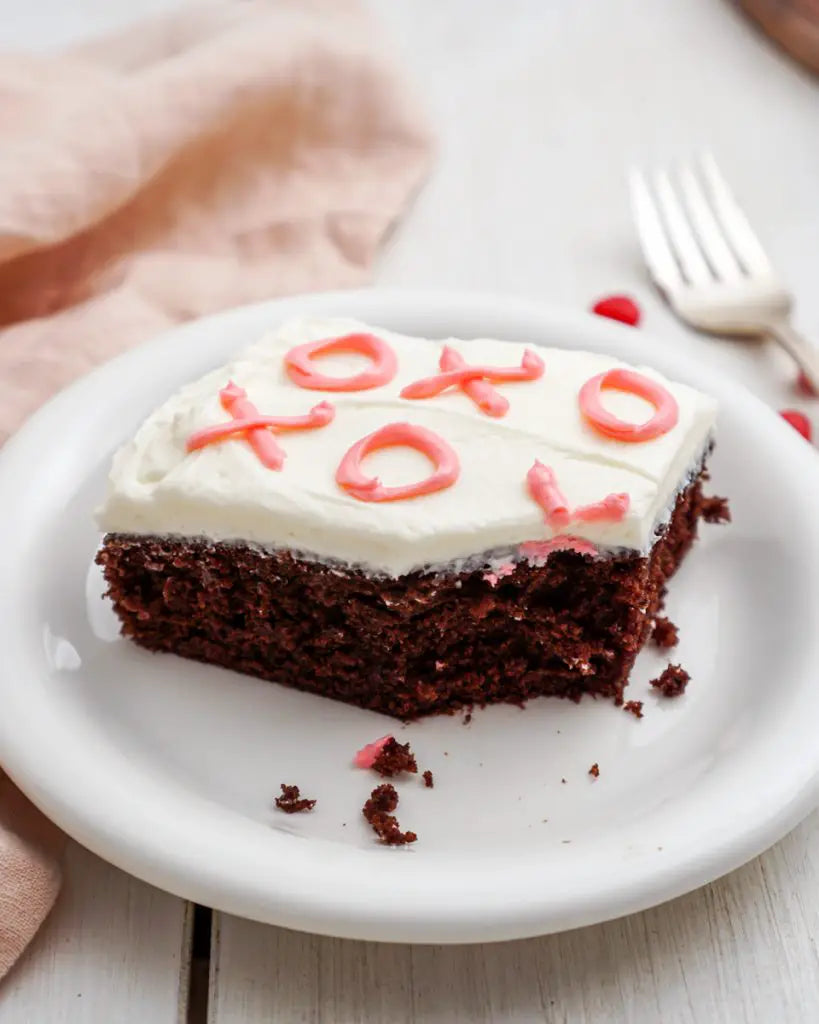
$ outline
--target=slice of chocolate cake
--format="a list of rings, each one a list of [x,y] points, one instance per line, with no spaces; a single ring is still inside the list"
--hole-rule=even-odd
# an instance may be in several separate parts
[[[544,694],[578,698],[587,691],[621,699],[635,656],[650,635],[664,587],[693,541],[702,506],[701,476],[712,441],[714,401],[649,369],[633,369],[607,356],[488,340],[436,342],[406,337],[351,321],[293,321],[165,402],[116,455],[99,521],[106,534],[98,557],[124,634],[147,648],[205,661],[401,717]]]

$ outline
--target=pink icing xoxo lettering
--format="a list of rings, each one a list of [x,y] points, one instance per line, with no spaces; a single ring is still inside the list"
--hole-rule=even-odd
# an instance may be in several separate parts
[[[643,442],[659,437],[671,430],[678,423],[679,411],[676,400],[662,385],[635,371],[620,368],[595,376],[585,383],[579,392],[579,404],[583,416],[598,433],[617,440],[629,442]],[[655,408],[654,414],[643,424],[635,424],[622,420],[606,410],[602,403],[602,390],[614,389],[631,393],[651,403]]]
[[[389,383],[397,373],[398,362],[395,353],[386,342],[372,334],[354,333],[340,337],[324,339],[296,346],[283,357],[289,375],[295,384],[304,389],[330,391],[355,391],[372,389]],[[323,374],[314,369],[312,359],[317,356],[333,354],[342,352],[353,352],[370,358],[373,364],[369,369],[347,377],[334,377]]]
[[[464,391],[485,414],[495,417],[505,416],[510,403],[491,386],[495,383],[537,380],[544,372],[544,361],[530,349],[525,350],[519,367],[506,368],[468,365],[460,354],[448,346],[444,346],[439,361],[441,374],[419,380],[408,385],[401,391],[401,397],[408,399],[422,399],[434,397],[451,388],[457,387]]]
[[[320,428],[331,422],[336,411],[330,403],[323,402],[313,407],[307,415],[291,417],[262,416],[253,403],[247,399],[246,392],[231,381],[219,394],[221,404],[232,420],[205,428],[194,433],[186,441],[186,450],[192,452],[213,444],[233,439],[245,439],[264,466],[272,470],[281,470],[286,454],[275,440],[274,433],[279,431]]]
[[[399,422],[389,424],[365,437],[352,446],[344,456],[336,472],[336,480],[339,486],[360,501],[375,502],[401,500],[429,494],[450,487],[458,478],[460,467],[456,453],[441,437],[432,431],[419,426]],[[429,458],[436,470],[426,478],[413,484],[385,488],[378,478],[365,476],[360,465],[364,457],[379,449],[403,445],[414,448]]]

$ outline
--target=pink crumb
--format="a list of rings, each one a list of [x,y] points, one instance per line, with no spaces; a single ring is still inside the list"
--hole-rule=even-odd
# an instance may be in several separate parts
[[[492,588],[496,586],[499,580],[511,574],[515,571],[515,564],[511,562],[502,563],[495,571],[487,572],[483,574],[483,579],[489,583]]]
[[[386,735],[366,745],[357,752],[353,760],[354,766],[366,769],[371,768],[373,764],[389,740],[393,738],[391,735]]]
[[[559,535],[548,540],[542,541],[525,541],[519,547],[520,554],[531,561],[536,565],[542,565],[551,553],[556,551],[569,550],[580,554],[597,555],[597,549],[593,544],[583,539],[569,535]]]

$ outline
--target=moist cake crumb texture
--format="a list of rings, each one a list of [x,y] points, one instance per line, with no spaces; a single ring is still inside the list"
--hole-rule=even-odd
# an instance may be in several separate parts
[[[724,497],[714,496],[702,496],[700,499],[700,514],[706,522],[712,524],[729,523],[731,520],[731,516],[728,499]]]
[[[392,846],[405,845],[417,841],[417,834],[411,831],[402,832],[396,818],[392,812],[397,808],[399,800],[397,792],[392,784],[388,783],[377,786],[372,792],[370,798],[366,801],[362,810],[363,816],[371,826],[382,844]]]
[[[418,768],[415,757],[411,751],[409,743],[399,744],[394,737],[389,737],[387,741],[381,748],[372,763],[371,768],[383,776],[391,777],[404,773],[417,773]]]
[[[690,675],[679,665],[669,664],[659,677],[651,681],[651,686],[667,697],[675,697],[683,694],[690,680]]]
[[[282,792],[280,796],[275,799],[275,804],[278,809],[289,814],[298,813],[311,810],[315,806],[317,801],[314,799],[301,798],[299,786],[293,785],[289,785],[282,783],[280,787]]]
[[[629,700],[624,703],[623,710],[632,714],[637,718],[643,718],[643,702],[639,700]]]
[[[434,788],[434,779],[433,774],[431,770],[425,770],[422,774],[423,781],[426,788]]]
[[[657,616],[655,620],[652,632],[652,641],[658,646],[664,648],[671,648],[677,645],[679,638],[679,634],[677,626],[667,618],[663,616]]]
[[[664,584],[675,571],[696,536],[698,481],[694,481],[678,498],[671,520],[647,558],[634,554],[598,560],[572,551],[556,551],[541,565],[522,563],[512,582],[491,589],[478,571],[446,575],[415,573],[396,579],[385,579],[300,558],[288,551],[265,552],[243,544],[217,545],[201,540],[109,534],[97,556],[124,634],[151,651],[171,653],[236,670],[405,719],[500,701],[517,704],[539,695],[564,696],[577,702],[585,692],[621,699],[635,657],[647,639]]]
[[[591,766],[589,770],[589,775],[596,779],[598,778],[600,773],[598,762],[594,762]]]

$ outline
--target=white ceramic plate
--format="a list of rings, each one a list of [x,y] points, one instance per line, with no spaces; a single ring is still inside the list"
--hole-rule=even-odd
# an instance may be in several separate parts
[[[819,461],[815,452],[763,405],[706,366],[680,356],[647,334],[596,318],[498,298],[434,293],[376,291],[313,297],[248,307],[186,326],[103,366],[52,401],[7,445],[0,458],[0,762],[31,798],[76,839],[109,861],[169,891],[229,912],[298,929],[366,939],[445,942],[519,938],[595,922],[667,900],[734,868],[778,839],[816,804],[819,757],[819,586]],[[607,702],[536,700],[525,709],[493,706],[464,724],[461,716],[432,718],[406,727],[382,716],[170,656],[148,654],[120,639],[92,560],[99,540],[92,520],[112,451],[165,396],[283,318],[304,311],[352,315],[414,334],[495,335],[520,341],[592,348],[648,364],[716,395],[720,401],[719,444],[712,463],[714,492],[731,496],[734,525],[705,527],[672,587],[668,611],[683,635],[675,656],[693,676],[686,696],[668,701],[649,692],[648,682],[667,662],[657,651],[643,653],[628,694],[646,701],[640,721]],[[429,791],[416,779],[400,783],[400,821],[421,836],[413,847],[386,850],[376,844],[359,811],[377,777],[350,766],[355,749],[392,729],[409,741],[437,782]],[[280,782],[296,783],[319,803],[310,815],[285,816],[271,807]],[[593,761],[601,767],[597,782],[587,772]]]

